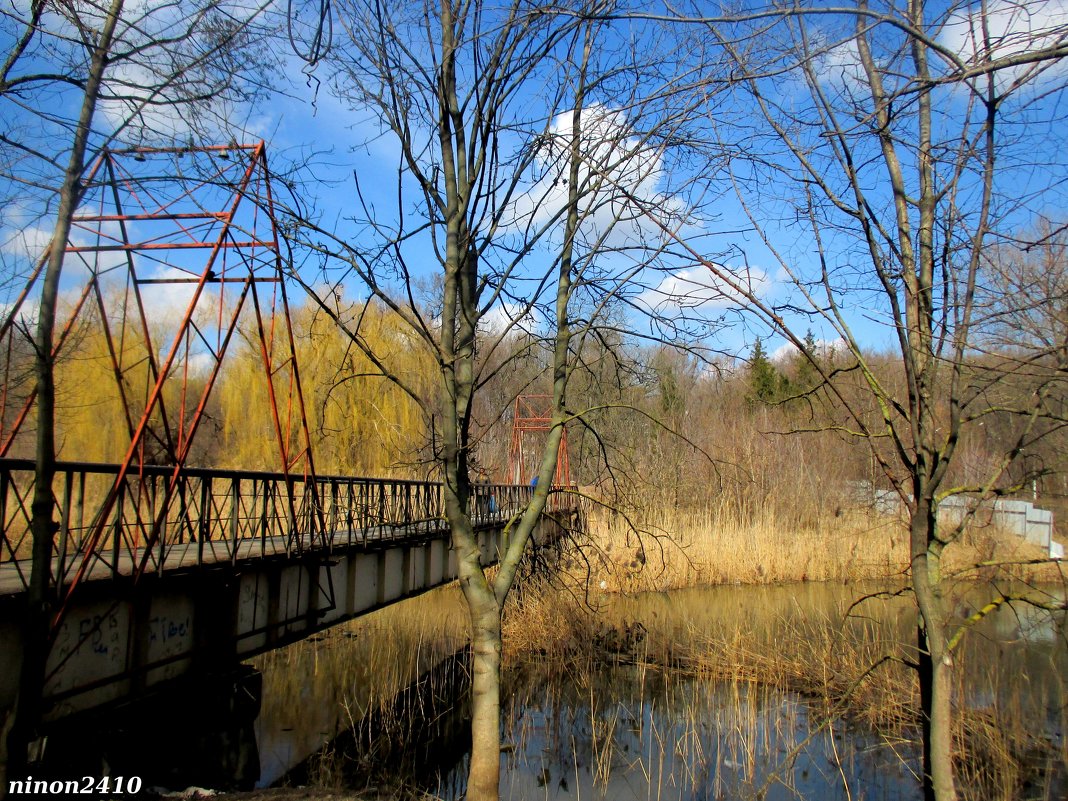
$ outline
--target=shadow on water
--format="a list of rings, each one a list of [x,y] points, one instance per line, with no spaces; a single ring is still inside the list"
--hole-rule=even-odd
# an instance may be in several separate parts
[[[399,692],[390,704],[369,714],[356,725],[342,733],[291,771],[281,783],[299,786],[311,784],[349,789],[390,788],[398,796],[437,784],[456,772],[467,756],[470,740],[469,701],[470,674],[468,649],[463,649],[447,657]]]

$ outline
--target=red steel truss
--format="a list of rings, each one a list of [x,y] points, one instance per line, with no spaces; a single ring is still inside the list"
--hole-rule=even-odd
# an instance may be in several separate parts
[[[552,428],[552,398],[548,395],[519,395],[515,401],[513,417],[513,429],[509,461],[509,480],[517,484],[528,484],[537,473],[544,443],[544,435]],[[553,485],[559,487],[571,486],[566,426],[562,432]]]
[[[325,533],[321,513],[308,515],[304,489],[299,501],[293,487],[316,487],[313,455],[291,327],[265,143],[189,148],[107,150],[92,164],[66,249],[64,295],[73,299],[65,320],[58,320],[53,356],[61,358],[80,322],[101,326],[114,379],[125,414],[127,434],[125,457],[99,507],[94,509],[72,553],[56,553],[53,584],[68,596],[88,572],[125,560],[135,565],[134,577],[164,567],[166,520],[174,518],[174,505],[187,503],[181,478],[230,343],[237,332],[259,350],[285,498],[278,498],[294,523],[288,550],[299,552]],[[32,299],[46,253],[0,327],[0,360],[6,352],[0,408],[0,458],[9,454],[34,407],[35,391],[16,392],[15,353],[25,342],[27,300]],[[158,480],[159,465],[165,466],[166,480]],[[157,480],[137,480],[152,473]]]

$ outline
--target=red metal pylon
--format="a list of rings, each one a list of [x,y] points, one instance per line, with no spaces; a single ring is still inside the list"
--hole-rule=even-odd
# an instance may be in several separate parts
[[[552,396],[531,394],[517,396],[514,407],[512,438],[509,459],[509,480],[517,484],[528,484],[538,471],[544,445],[544,435],[552,428]],[[562,432],[556,467],[552,486],[571,486],[570,471],[566,430],[566,426]]]
[[[54,355],[61,356],[79,322],[93,314],[92,324],[100,325],[125,418],[129,440],[113,488],[94,515],[90,533],[81,540],[74,576],[53,576],[55,586],[67,585],[67,597],[93,563],[110,558],[99,550],[121,487],[148,464],[165,464],[171,469],[162,500],[157,489],[147,498],[149,482],[139,482],[138,519],[124,521],[125,552],[137,562],[135,576],[162,567],[153,547],[160,539],[181,470],[186,464],[231,340],[243,321],[242,336],[259,346],[280,466],[287,479],[291,520],[299,519],[292,477],[303,476],[305,487],[314,487],[314,463],[292,331],[265,146],[260,144],[186,148],[144,148],[104,151],[89,170],[66,250],[64,294],[75,299],[65,320],[58,321]],[[34,404],[36,391],[9,392],[6,379],[0,407],[0,456],[7,456]],[[0,327],[0,354],[6,354],[5,379],[11,372],[14,352],[25,340],[18,319],[40,276],[44,255]],[[291,548],[298,551],[325,535],[320,512],[311,532],[295,530]],[[168,322],[159,318],[168,303],[181,313]]]

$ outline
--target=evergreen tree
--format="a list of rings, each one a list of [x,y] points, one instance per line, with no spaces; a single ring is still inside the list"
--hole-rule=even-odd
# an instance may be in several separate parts
[[[803,340],[804,352],[797,355],[795,372],[795,382],[799,391],[804,392],[810,390],[819,383],[818,371],[808,356],[820,360],[819,345],[811,329],[808,329]]]
[[[765,403],[774,403],[782,397],[786,382],[768,358],[760,339],[756,339],[749,361],[749,372],[750,400]]]

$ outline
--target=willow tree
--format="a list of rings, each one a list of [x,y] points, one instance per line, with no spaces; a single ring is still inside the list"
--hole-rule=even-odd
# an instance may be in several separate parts
[[[959,637],[942,565],[945,548],[960,537],[966,521],[944,521],[939,504],[953,494],[985,500],[1016,488],[1009,468],[1036,437],[1036,420],[1058,416],[1057,386],[1066,365],[1037,377],[1026,361],[1004,351],[984,354],[986,313],[976,299],[994,277],[993,246],[1048,208],[1064,208],[1064,108],[1068,23],[1051,4],[995,1],[978,5],[861,2],[855,7],[753,6],[741,14],[710,18],[704,6],[686,22],[699,26],[722,47],[732,66],[734,104],[709,119],[723,142],[746,142],[717,180],[727,180],[762,242],[757,247],[737,246],[749,262],[776,262],[783,284],[775,292],[755,291],[724,263],[702,257],[700,245],[683,242],[686,251],[808,357],[829,378],[801,334],[812,324],[842,339],[864,392],[849,393],[833,380],[827,385],[849,417],[840,430],[869,442],[874,459],[908,511],[911,586],[918,610],[917,655],[923,737],[924,797],[951,800],[957,795],[953,766],[955,650]],[[961,481],[956,466],[962,437],[996,415],[1011,417],[1013,430],[979,480]],[[904,383],[885,373],[870,354],[891,347]],[[1025,402],[1003,406],[997,388],[1015,383],[1028,384]]]
[[[419,407],[395,384],[387,379],[322,310],[308,302],[290,311],[309,428],[315,433],[315,466],[320,473],[407,478],[423,477],[424,445],[429,439]],[[277,449],[258,340],[243,330],[241,340],[227,359],[227,366],[212,394],[214,424],[216,429],[207,463],[237,469],[270,469],[277,461]],[[420,387],[431,380],[434,366],[426,350],[410,347],[410,334],[401,319],[375,302],[338,304],[331,312],[349,326],[358,327],[367,346],[380,355],[389,373],[402,376],[410,385]]]
[[[0,188],[5,198],[0,240],[7,255],[23,244],[25,255],[4,265],[26,275],[34,262],[41,277],[32,337],[36,399],[35,485],[31,524],[33,549],[18,706],[8,739],[8,764],[16,767],[25,760],[27,743],[35,736],[47,650],[52,600],[51,554],[55,530],[53,490],[56,456],[55,328],[67,246],[75,213],[86,189],[82,180],[94,154],[111,145],[185,144],[203,129],[224,130],[226,104],[245,97],[246,79],[265,66],[252,46],[253,26],[264,7],[220,0],[199,0],[189,3],[128,4],[121,0],[69,3],[34,0],[26,4],[9,4],[0,14],[0,28],[7,43],[0,57],[0,115],[4,121],[0,142]]]
[[[344,327],[353,342],[433,420],[438,470],[444,481],[445,508],[472,633],[472,746],[467,798],[492,799],[498,795],[501,617],[521,559],[551,491],[560,440],[567,420],[583,411],[567,390],[582,342],[631,287],[627,280],[654,266],[664,240],[631,201],[631,195],[658,206],[664,218],[681,212],[682,204],[666,197],[673,151],[686,140],[695,105],[683,106],[664,89],[672,81],[697,80],[677,71],[689,63],[690,51],[667,53],[655,25],[591,22],[582,3],[551,8],[524,0],[495,5],[461,2],[402,3],[349,0],[338,5],[334,29],[344,33],[320,68],[327,69],[338,96],[352,106],[379,175],[372,177],[358,167],[353,229],[328,231],[305,224],[302,239],[328,259],[327,280],[346,289],[317,295],[323,309],[336,310],[344,292],[366,292],[406,321],[414,346],[426,349],[436,366],[436,383],[429,393],[395,372],[355,321]],[[512,526],[496,573],[484,571],[472,518],[472,469],[477,460],[473,417],[476,399],[498,371],[529,346],[544,348],[549,366],[551,425],[539,460],[537,492]]]

